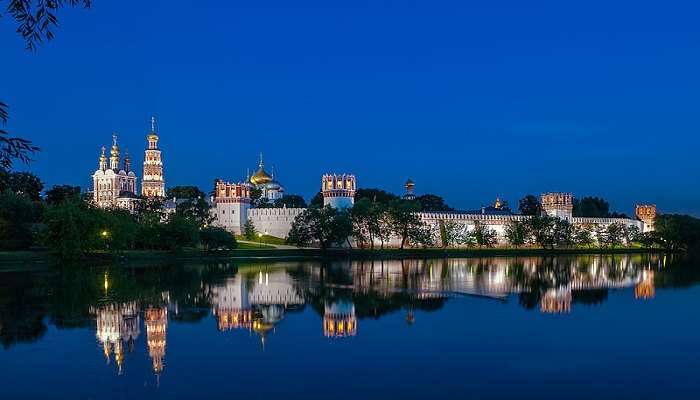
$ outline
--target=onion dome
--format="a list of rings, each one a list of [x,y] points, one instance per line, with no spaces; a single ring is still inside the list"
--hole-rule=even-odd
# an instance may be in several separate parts
[[[113,134],[113,142],[110,153],[112,157],[118,157],[119,155],[119,148],[117,144],[117,138],[116,134]]]
[[[260,156],[259,168],[254,175],[250,177],[250,182],[255,185],[263,185],[272,182],[273,178],[264,170],[264,165],[262,157],[262,152]]]

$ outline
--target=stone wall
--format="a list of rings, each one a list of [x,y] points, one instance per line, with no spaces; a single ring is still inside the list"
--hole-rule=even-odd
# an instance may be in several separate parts
[[[296,217],[303,212],[306,208],[257,208],[248,210],[248,219],[252,221],[257,231],[262,233],[267,232],[269,235],[282,238],[286,238]]]

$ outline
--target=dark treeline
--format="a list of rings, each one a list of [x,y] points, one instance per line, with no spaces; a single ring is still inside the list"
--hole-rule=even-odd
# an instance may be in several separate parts
[[[43,186],[36,176],[26,173],[7,173],[0,182],[0,237],[0,250],[23,250],[44,246],[64,259],[77,259],[90,252],[99,251],[119,252],[129,250],[164,250],[175,251],[190,247],[208,249],[217,248],[232,249],[236,247],[235,237],[223,229],[210,226],[212,219],[209,205],[199,189],[189,187],[171,188],[172,192],[181,195],[193,195],[188,198],[180,198],[174,211],[166,214],[162,199],[150,199],[141,201],[133,213],[120,208],[102,209],[94,206],[91,199],[81,196],[79,187],[67,186],[53,186],[42,198],[40,193]]]

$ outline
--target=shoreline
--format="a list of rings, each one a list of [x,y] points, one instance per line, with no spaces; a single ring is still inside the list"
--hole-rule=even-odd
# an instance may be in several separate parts
[[[260,249],[240,249],[225,251],[186,250],[181,252],[153,251],[129,251],[121,253],[92,253],[75,263],[106,263],[113,262],[124,263],[149,261],[158,262],[179,262],[259,259],[284,260],[336,260],[340,259],[359,260],[375,259],[380,260],[401,259],[505,257],[581,255],[647,254],[656,253],[675,253],[679,251],[658,248],[570,249],[516,248],[460,248],[444,249],[437,248],[419,249],[374,249],[330,249],[324,250],[313,248],[287,249],[264,248]],[[19,251],[17,252],[0,252],[0,270],[7,270],[16,267],[40,266],[44,265],[65,264],[47,251]]]

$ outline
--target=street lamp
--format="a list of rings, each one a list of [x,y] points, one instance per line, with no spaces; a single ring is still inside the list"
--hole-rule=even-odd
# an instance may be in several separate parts
[[[262,247],[261,243],[262,239],[262,233],[259,232],[258,234],[259,240],[259,245],[260,249]]]
[[[104,230],[102,230],[100,234],[105,244],[106,249],[109,250],[109,242],[107,241],[109,233],[106,229]]]

